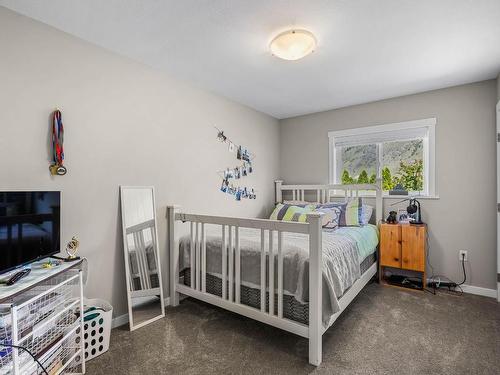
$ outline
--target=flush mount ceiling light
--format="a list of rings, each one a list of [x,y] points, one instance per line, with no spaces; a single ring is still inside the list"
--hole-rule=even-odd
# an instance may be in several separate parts
[[[273,39],[270,44],[270,50],[272,54],[282,59],[289,60],[297,60],[302,58],[313,52],[316,47],[316,40],[313,34],[306,30],[289,30],[280,34]]]

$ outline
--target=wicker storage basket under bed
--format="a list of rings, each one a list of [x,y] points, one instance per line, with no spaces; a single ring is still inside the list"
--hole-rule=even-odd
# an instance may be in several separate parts
[[[283,316],[288,319],[304,324],[308,324],[309,309],[307,303],[302,303],[298,301],[292,296],[284,294],[283,297]],[[240,299],[241,303],[248,306],[260,309],[260,289],[252,288],[241,284]],[[218,296],[222,296],[222,279],[207,273],[206,278],[206,292]],[[366,258],[360,265],[362,275],[376,260],[376,253],[373,253]],[[180,272],[181,278],[183,275],[184,285],[191,286],[191,278],[190,267]],[[266,292],[266,309],[269,310],[269,292]],[[275,306],[274,308],[277,312],[277,295],[274,301]]]

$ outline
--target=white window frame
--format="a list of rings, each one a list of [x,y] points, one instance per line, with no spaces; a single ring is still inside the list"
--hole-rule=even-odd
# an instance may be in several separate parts
[[[423,138],[424,180],[424,189],[419,195],[433,198],[437,197],[436,185],[435,154],[435,132],[436,118],[427,118],[423,119],[372,126],[368,126],[328,132],[329,142],[329,180],[330,184],[339,184],[342,182],[337,180],[337,151],[335,145],[335,140],[337,137],[356,136],[361,136],[366,135],[367,139],[367,144],[370,144],[369,139],[370,136],[380,132],[398,131],[408,129],[425,128],[427,136]],[[376,142],[377,150],[379,154],[377,161],[377,177],[381,178],[381,166],[380,164],[382,149]],[[389,193],[383,192],[387,195]]]

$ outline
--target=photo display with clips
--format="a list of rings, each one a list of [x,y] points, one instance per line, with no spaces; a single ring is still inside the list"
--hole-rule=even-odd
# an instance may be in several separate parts
[[[218,132],[217,138],[220,142],[228,145],[228,151],[233,154],[236,153],[236,160],[238,161],[234,167],[229,167],[222,171],[219,171],[218,174],[222,180],[220,191],[226,194],[232,195],[237,201],[241,201],[243,199],[256,199],[256,193],[254,188],[240,185],[236,182],[248,176],[254,172],[252,161],[254,159],[254,155],[246,148],[238,144],[238,146],[227,137],[224,132],[216,128]]]

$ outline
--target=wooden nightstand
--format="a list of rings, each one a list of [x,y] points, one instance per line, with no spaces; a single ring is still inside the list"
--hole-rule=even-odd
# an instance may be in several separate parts
[[[417,272],[422,280],[423,286],[422,290],[426,287],[426,274],[425,270],[426,260],[426,244],[427,228],[426,224],[419,225],[382,223],[380,226],[380,251],[379,274],[379,279],[381,283],[386,283],[384,279],[384,268],[388,267]]]

